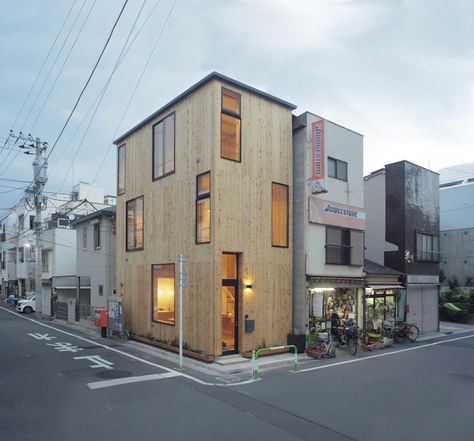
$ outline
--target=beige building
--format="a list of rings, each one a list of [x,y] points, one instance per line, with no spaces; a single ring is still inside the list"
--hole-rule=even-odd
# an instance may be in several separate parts
[[[123,296],[125,327],[138,335],[173,344],[178,338],[179,254],[186,255],[187,285],[184,290],[183,303],[184,344],[190,349],[215,355],[236,353],[286,342],[291,329],[292,310],[292,190],[292,104],[214,72],[203,79],[116,140],[118,152],[117,241],[117,295]]]

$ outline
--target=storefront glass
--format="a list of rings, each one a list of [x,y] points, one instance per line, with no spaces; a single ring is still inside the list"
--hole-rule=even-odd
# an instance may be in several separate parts
[[[310,291],[310,321],[325,321],[330,319],[333,312],[337,313],[341,319],[348,318],[352,319],[357,322],[357,288],[312,288]]]

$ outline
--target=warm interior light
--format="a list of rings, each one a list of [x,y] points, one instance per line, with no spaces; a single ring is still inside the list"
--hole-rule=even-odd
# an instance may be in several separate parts
[[[310,291],[320,293],[326,291],[333,291],[336,289],[334,288],[312,288],[312,290]]]

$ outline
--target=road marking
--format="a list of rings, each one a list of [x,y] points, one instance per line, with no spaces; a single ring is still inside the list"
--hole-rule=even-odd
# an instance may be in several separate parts
[[[168,372],[161,374],[155,374],[140,376],[135,376],[123,378],[108,380],[101,381],[89,383],[86,385],[92,390],[104,388],[125,384],[135,383],[149,381],[158,380],[180,376],[181,374],[177,372]]]
[[[55,343],[47,344],[47,346],[49,346],[53,347],[60,352],[71,352],[75,353],[84,349],[67,342],[57,342]]]
[[[37,333],[33,334],[31,333],[26,334],[38,340],[45,340],[49,341],[56,338],[57,337],[51,336],[48,335],[50,334],[43,334]]]
[[[98,355],[94,355],[92,356],[88,356],[74,357],[75,360],[79,360],[86,359],[94,363],[94,364],[88,366],[91,368],[100,368],[100,367],[108,369],[113,369],[113,367],[114,363],[106,360],[101,357]]]
[[[465,339],[470,338],[474,338],[474,335],[468,335],[470,336],[465,336],[436,342],[408,348],[403,349],[390,352],[386,352],[382,354],[378,354],[360,358],[319,366],[304,369],[300,369],[297,373],[301,373],[305,372],[318,370],[346,364],[359,362],[375,358],[378,358],[397,354],[410,351],[422,349],[429,347],[446,343]],[[296,372],[290,371],[288,371],[294,373]]]
[[[190,380],[198,383],[203,385],[212,386],[218,386],[219,384],[207,382],[199,379],[188,374],[182,373],[175,370],[162,365],[157,364],[133,355],[122,351],[115,348],[110,347],[97,341],[90,340],[88,339],[63,330],[40,322],[36,320],[18,314],[5,308],[0,306],[0,308],[18,318],[30,321],[36,324],[66,335],[71,336],[96,346],[102,347],[108,350],[122,355],[153,367],[159,368],[168,372],[177,374],[175,376],[181,376]]]

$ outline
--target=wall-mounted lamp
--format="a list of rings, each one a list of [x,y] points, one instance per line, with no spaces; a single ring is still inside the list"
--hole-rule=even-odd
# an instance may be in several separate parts
[[[246,284],[244,285],[245,289],[252,289],[253,287],[253,285],[251,284]]]

